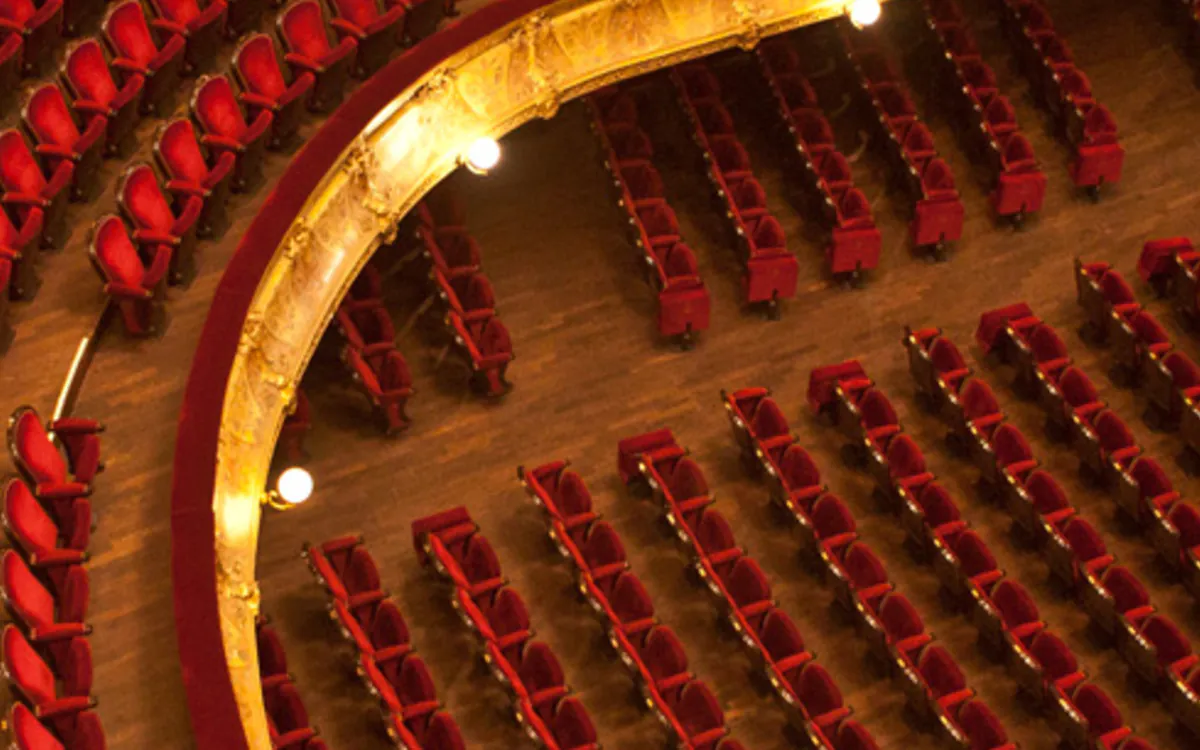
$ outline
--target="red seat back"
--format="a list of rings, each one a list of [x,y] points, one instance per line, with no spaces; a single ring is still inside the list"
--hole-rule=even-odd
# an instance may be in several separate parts
[[[1097,402],[1099,397],[1094,385],[1088,377],[1078,367],[1070,366],[1061,374],[1059,385],[1060,391],[1068,404],[1073,407],[1080,407]]]
[[[1048,472],[1038,469],[1031,473],[1025,483],[1025,488],[1037,513],[1044,515],[1070,507],[1070,503],[1065,492],[1057,482]]]
[[[609,603],[620,622],[626,624],[651,617],[654,613],[653,603],[641,582],[633,573],[625,572],[619,576],[613,590]]]
[[[997,564],[990,550],[976,532],[968,529],[955,540],[953,551],[959,559],[963,572],[969,577],[974,577],[997,569]]]
[[[55,84],[45,84],[34,91],[27,101],[23,115],[31,131],[40,143],[56,145],[67,148],[73,148],[80,137],[80,132],[73,119],[71,111],[62,90]]]
[[[717,553],[737,547],[734,534],[728,522],[720,512],[710,507],[704,510],[696,526],[695,535],[697,543],[705,554],[710,556]]]
[[[205,160],[192,123],[186,119],[176,119],[167,124],[162,130],[157,143],[158,152],[170,177],[197,185],[202,184],[208,176],[209,168]]]
[[[194,97],[192,109],[202,128],[207,132],[239,141],[248,129],[244,116],[229,80],[225,75],[211,76],[200,83]]]
[[[1008,738],[1005,730],[999,719],[986,704],[979,700],[970,700],[959,711],[958,722],[970,741],[972,750],[990,750],[994,748],[1001,748],[1008,745]]]
[[[816,717],[842,707],[843,701],[839,688],[825,669],[817,663],[809,663],[802,671],[797,681],[796,687],[797,697],[810,716]]]
[[[118,89],[108,65],[104,52],[98,40],[91,38],[82,41],[72,48],[65,64],[66,76],[79,97],[107,106],[117,97]]]
[[[745,607],[771,599],[771,589],[766,576],[758,565],[752,558],[744,556],[737,561],[727,579],[727,586],[736,606]]]
[[[936,699],[964,689],[966,685],[965,679],[958,665],[946,650],[935,643],[924,650],[919,661],[918,670]]]
[[[844,563],[851,583],[855,588],[861,590],[888,582],[887,572],[883,564],[872,549],[863,542],[854,542],[847,550]]]
[[[1149,596],[1141,582],[1126,567],[1119,565],[1114,565],[1105,572],[1101,582],[1103,587],[1113,598],[1115,610],[1122,614],[1131,610],[1149,605]]]
[[[201,15],[201,10],[197,0],[154,0],[154,4],[162,17],[184,26]]]
[[[1001,411],[998,402],[992,390],[984,381],[973,378],[967,381],[959,394],[959,401],[965,418],[970,422],[980,418],[997,414]]]
[[[331,51],[331,45],[329,40],[321,7],[316,0],[301,0],[286,8],[279,21],[282,35],[290,51],[313,61],[319,61]]]
[[[997,463],[1005,467],[1018,462],[1027,461],[1032,458],[1032,451],[1027,440],[1017,427],[1009,423],[1005,423],[998,428],[994,434],[991,443]]]
[[[241,78],[250,91],[272,100],[277,100],[287,92],[287,85],[279,63],[273,40],[267,34],[257,33],[243,41],[236,51],[234,63]]]
[[[565,677],[560,663],[549,646],[539,641],[529,644],[523,654],[518,674],[521,683],[530,695],[550,688],[559,687],[565,685]]]
[[[40,197],[46,185],[46,180],[34,157],[33,153],[21,133],[15,129],[10,129],[0,133],[0,176],[5,191]]]
[[[1043,630],[1034,639],[1030,646],[1030,653],[1045,671],[1047,676],[1052,680],[1057,680],[1075,673],[1079,670],[1076,658],[1067,645],[1057,636],[1047,630]]]
[[[782,410],[774,400],[768,397],[761,400],[750,420],[750,429],[756,440],[766,440],[776,436],[787,435],[789,431],[789,425],[787,419]]]
[[[856,528],[856,522],[853,515],[842,500],[836,495],[830,493],[822,496],[812,507],[810,513],[814,531],[818,538],[823,540],[839,534],[855,532]]]
[[[10,420],[9,431],[10,446],[15,453],[23,469],[29,473],[37,484],[55,484],[67,481],[68,468],[67,463],[62,454],[52,441],[36,410],[26,407],[17,411]]]
[[[889,444],[886,457],[890,476],[896,479],[901,479],[924,473],[926,469],[926,464],[922,453],[914,441],[906,434],[898,434]]]
[[[1109,453],[1125,448],[1136,445],[1135,439],[1128,427],[1114,411],[1106,410],[1095,418],[1093,425],[1102,448]]]
[[[124,175],[120,193],[121,204],[139,227],[153,230],[169,234],[175,222],[175,216],[167,199],[163,193],[153,169],[150,165],[143,163],[131,166]]]
[[[998,610],[1005,625],[1010,629],[1040,621],[1040,616],[1036,604],[1025,588],[1020,584],[1006,578],[1000,582],[992,593],[992,599]]]
[[[11,681],[29,700],[35,706],[51,702],[57,698],[56,678],[54,672],[15,626],[10,624],[5,626],[2,636],[4,669]]]
[[[764,620],[759,636],[764,649],[771,660],[777,662],[805,651],[806,647],[800,632],[792,620],[781,609],[773,609]]]
[[[104,33],[120,56],[127,58],[143,67],[147,67],[157,56],[159,51],[152,35],[141,5],[135,0],[128,0],[112,8],[109,12],[104,25]]]
[[[24,481],[14,478],[7,483],[4,494],[4,523],[17,539],[20,546],[29,552],[40,553],[58,548],[59,528],[35,497]]]
[[[787,448],[780,460],[780,466],[781,478],[788,489],[794,490],[819,485],[821,481],[819,470],[812,458],[799,444],[793,444]]]
[[[123,221],[115,215],[110,215],[101,219],[96,226],[93,242],[95,256],[105,274],[111,281],[135,288],[141,288],[145,274],[145,268],[142,261]]]
[[[917,501],[926,517],[926,522],[931,528],[936,528],[944,524],[960,520],[961,514],[951,495],[940,483],[934,481],[928,483],[917,496]]]
[[[690,738],[712,729],[720,727],[724,724],[724,716],[716,699],[707,685],[698,680],[693,680],[684,687],[675,711],[677,718]]]
[[[592,720],[581,702],[575,696],[567,696],[557,706],[551,724],[551,730],[558,745],[566,750],[591,747],[595,745],[597,737]]]
[[[380,16],[380,10],[373,0],[333,0],[337,15],[362,29],[366,28]]]
[[[1088,682],[1081,686],[1072,697],[1076,707],[1089,724],[1089,732],[1094,736],[1099,736],[1123,727],[1123,719],[1119,710],[1113,701],[1103,690],[1093,683]]]
[[[424,741],[424,747],[428,750],[464,750],[466,746],[457,725],[449,715],[443,712],[439,712],[434,714],[426,730]]]
[[[37,13],[37,6],[30,0],[0,0],[0,17],[11,20],[23,26]]]
[[[36,718],[34,714],[23,704],[15,702],[10,712],[9,723],[14,743],[14,750],[64,750],[64,746],[52,732]]]
[[[652,677],[657,683],[688,671],[687,655],[682,644],[672,630],[666,626],[657,626],[651,632],[641,652],[641,657]]]
[[[879,608],[879,617],[886,633],[891,640],[896,642],[920,635],[925,631],[923,622],[914,605],[905,597],[898,593],[891,593],[884,598]]]

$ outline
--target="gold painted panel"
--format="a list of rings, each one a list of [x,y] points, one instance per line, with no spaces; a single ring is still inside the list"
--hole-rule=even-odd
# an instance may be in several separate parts
[[[494,33],[454,56],[384,108],[341,156],[314,193],[277,250],[256,291],[229,377],[220,426],[213,507],[216,523],[220,620],[230,674],[249,746],[255,750],[270,750],[259,680],[254,625],[260,602],[254,567],[262,497],[276,438],[295,388],[335,308],[381,240],[432,186],[456,168],[458,156],[479,136],[499,137],[533,118],[553,116],[562,102],[617,81],[735,46],[750,48],[761,38],[843,13],[842,0],[563,0]]]

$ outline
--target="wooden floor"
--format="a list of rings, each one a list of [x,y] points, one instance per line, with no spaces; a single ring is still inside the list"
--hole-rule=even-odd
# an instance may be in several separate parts
[[[910,560],[894,518],[875,509],[867,479],[840,463],[838,437],[803,409],[810,369],[855,356],[885,389],[942,479],[1009,572],[1033,591],[1045,617],[1143,736],[1160,748],[1194,748],[1198,741],[1177,733],[1165,708],[1129,681],[1124,661],[1090,634],[1080,608],[1051,589],[1041,557],[1010,539],[1007,518],[974,491],[974,471],[944,449],[937,420],[917,409],[899,341],[903,325],[939,325],[966,350],[981,311],[1023,299],[1060,330],[1074,355],[1186,495],[1200,493],[1200,482],[1170,461],[1182,451],[1176,435],[1154,433],[1137,419],[1145,402],[1107,381],[1108,354],[1087,348],[1073,331],[1082,321],[1071,278],[1073,256],[1113,262],[1132,282],[1137,251],[1148,237],[1200,234],[1196,183],[1200,146],[1192,128],[1200,103],[1191,65],[1153,5],[1069,0],[1052,3],[1057,26],[1120,125],[1128,154],[1124,181],[1097,205],[1074,194],[1066,174],[1067,151],[1048,134],[982,0],[963,3],[1051,181],[1045,211],[1021,231],[992,223],[984,194],[935,102],[921,108],[958,177],[969,219],[948,263],[929,264],[907,250],[904,206],[886,191],[880,161],[865,155],[854,167],[885,235],[882,264],[862,291],[829,285],[820,247],[791,203],[794,183],[780,167],[782,144],[764,123],[744,54],[719,61],[740,132],[801,264],[802,290],[776,323],[740,310],[737,259],[664,80],[648,79],[641,95],[660,104],[646,119],[686,238],[695,250],[713,299],[712,328],[685,354],[654,340],[654,302],[609,194],[582,106],[569,105],[551,122],[531,124],[505,139],[503,165],[487,179],[455,175],[518,356],[509,372],[516,389],[500,403],[483,403],[465,391],[463,369],[443,353],[436,326],[417,314],[426,291],[400,272],[389,283],[389,303],[416,382],[412,430],[392,440],[375,433],[364,403],[326,346],[305,377],[316,423],[307,443],[317,494],[300,510],[266,519],[259,558],[264,610],[275,619],[306,705],[332,748],[385,748],[376,713],[325,613],[325,599],[297,554],[302,542],[363,531],[445,701],[471,747],[522,747],[503,692],[483,673],[439,586],[418,566],[409,531],[413,519],[456,505],[466,505],[496,547],[507,574],[528,603],[538,636],[553,647],[610,749],[656,748],[665,736],[634,699],[631,680],[603,642],[600,628],[571,590],[572,572],[550,549],[541,516],[516,481],[516,467],[569,457],[591,487],[600,509],[620,533],[665,622],[681,635],[695,672],[714,686],[736,737],[752,748],[787,748],[784,714],[750,678],[741,647],[716,625],[710,600],[684,577],[684,559],[657,521],[654,506],[621,488],[614,467],[618,439],[668,425],[704,468],[735,531],[771,578],[777,598],[883,747],[922,750],[942,744],[904,716],[900,688],[868,665],[863,641],[831,608],[831,590],[798,562],[796,541],[768,510],[763,486],[743,472],[718,397],[719,388],[768,385],[890,572],[1024,749],[1050,749],[1057,739],[1045,721],[1021,706],[1007,670],[976,651],[976,629],[941,603],[933,571]],[[191,747],[175,650],[168,567],[169,470],[179,405],[190,358],[220,271],[268,190],[262,189],[236,207],[233,226],[220,242],[203,245],[200,275],[189,289],[172,293],[170,328],[161,340],[128,341],[117,327],[105,334],[77,410],[105,421],[108,470],[97,483],[100,527],[94,539],[92,619],[101,715],[114,748]],[[110,195],[71,214],[80,222],[67,247],[44,263],[46,282],[35,301],[17,307],[17,339],[0,364],[0,409],[30,402],[48,413],[74,349],[99,307],[99,286],[84,257],[85,225],[112,199]],[[1072,455],[1040,434],[1041,415],[975,359],[1007,410],[1119,558],[1152,586],[1154,602],[1200,643],[1195,602],[1158,568],[1146,540],[1114,521],[1110,496],[1077,480]],[[1161,302],[1140,295],[1193,357],[1200,348]],[[839,119],[833,124],[847,152],[854,150],[857,123]],[[822,57],[808,31],[797,40],[817,68]],[[286,159],[273,156],[268,177],[276,179]]]

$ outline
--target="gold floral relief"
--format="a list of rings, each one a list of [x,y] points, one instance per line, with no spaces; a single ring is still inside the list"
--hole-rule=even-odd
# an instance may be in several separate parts
[[[276,252],[256,291],[228,381],[219,434],[213,509],[216,522],[220,621],[229,669],[249,746],[255,750],[270,750],[259,681],[253,622],[259,608],[255,555],[272,449],[302,373],[341,298],[381,240],[432,186],[456,168],[458,156],[479,136],[499,137],[533,118],[552,116],[561,102],[613,82],[731,47],[751,45],[762,37],[842,13],[844,2],[832,0],[562,0],[462,50],[384,108],[344,152],[313,194]]]

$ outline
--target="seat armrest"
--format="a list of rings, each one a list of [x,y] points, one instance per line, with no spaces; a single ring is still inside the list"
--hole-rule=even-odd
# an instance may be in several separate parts
[[[188,30],[186,26],[163,18],[155,18],[151,20],[151,27],[155,30],[163,34],[177,34],[183,36],[188,35]]]
[[[210,190],[191,182],[173,179],[168,181],[166,185],[166,189],[173,194],[180,194],[205,198],[212,193]]]
[[[36,568],[43,568],[58,567],[66,565],[83,564],[88,558],[86,551],[63,548],[56,548],[38,553],[29,554],[29,563]]]
[[[104,431],[104,425],[96,420],[74,417],[65,417],[56,420],[52,420],[47,423],[47,429],[59,435],[74,435],[99,433]]]
[[[56,484],[46,483],[41,483],[35,486],[35,495],[40,499],[66,499],[91,495],[91,486],[77,482],[65,482]]]
[[[341,18],[332,18],[329,23],[332,28],[338,33],[339,37],[346,37],[358,39],[364,39],[367,33],[356,25]]]
[[[35,153],[40,156],[78,161],[81,156],[70,148],[54,144],[46,144],[40,143],[35,146]]]
[[[144,77],[150,73],[148,68],[139,64],[128,58],[122,57],[117,57],[112,62],[112,67],[129,74],[139,74]]]
[[[95,699],[90,696],[80,696],[57,699],[34,707],[34,714],[40,719],[52,719],[89,710],[96,705]]]
[[[91,626],[84,623],[55,623],[42,627],[30,628],[29,633],[30,640],[37,644],[47,644],[89,635],[92,631]]]
[[[108,107],[97,102],[85,99],[76,99],[72,104],[73,108],[81,113],[93,116],[110,116],[115,112]]]
[[[254,93],[249,92],[245,92],[240,95],[241,101],[249,108],[253,108],[275,112],[278,105],[274,99]]]
[[[149,268],[143,282],[149,290],[158,285],[168,272],[173,252],[169,246],[163,245],[159,245],[156,250],[153,260]]]
[[[325,67],[305,56],[289,52],[285,54],[285,62],[290,65],[318,74],[324,72]]]
[[[164,244],[169,245],[178,245],[181,238],[177,236],[156,230],[138,229],[134,231],[133,239],[139,244],[150,245]]]
[[[33,207],[43,208],[49,205],[50,201],[42,197],[21,193],[5,192],[1,201],[5,203],[10,203]]]
[[[223,151],[241,152],[245,150],[245,145],[228,137],[208,134],[202,135],[202,143],[206,146]]]
[[[151,290],[130,286],[116,282],[110,282],[105,285],[105,293],[113,297],[127,298],[131,299],[146,300],[153,298],[153,293]]]

